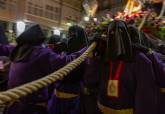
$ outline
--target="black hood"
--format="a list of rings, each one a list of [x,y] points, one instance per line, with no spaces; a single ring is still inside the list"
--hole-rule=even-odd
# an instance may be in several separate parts
[[[52,35],[49,39],[48,44],[57,44],[55,43],[60,42],[61,37],[57,35]]]
[[[164,42],[159,39],[154,39],[149,37],[151,36],[149,36],[143,32],[142,31],[138,31],[138,30],[137,28],[133,26],[129,26],[129,31],[131,38],[131,42],[132,40],[133,47],[137,47],[133,49],[136,49],[138,47],[139,50],[139,47],[145,49],[143,48],[150,49],[151,49],[163,54],[165,54],[165,46]]]
[[[113,21],[109,24],[108,29],[108,36],[106,40],[107,44],[106,48],[105,57],[106,60],[123,60],[127,61],[131,60],[132,56],[132,51],[131,40],[127,26],[125,22],[124,21],[116,20],[114,21]]]
[[[162,54],[165,55],[165,44],[163,44],[159,46],[157,51]]]
[[[8,40],[5,34],[4,28],[0,25],[0,43],[4,44],[8,44]]]
[[[70,27],[68,33],[69,31],[69,38],[67,46],[68,50],[68,53],[72,53],[79,50],[84,47],[88,45],[88,40],[84,29],[76,25],[74,26],[72,26]]]
[[[140,31],[134,26],[128,26],[129,30],[129,32],[131,39],[132,43],[134,43],[145,46],[145,47],[153,49],[156,49],[156,47],[154,43],[151,38],[149,38],[146,34],[141,31]]]
[[[40,26],[37,24],[38,25],[33,25],[33,26],[29,28],[25,31],[19,36],[18,37],[16,40],[19,46],[20,45],[25,45],[23,44],[33,45],[33,46],[42,44],[45,40],[45,37],[43,32]]]
[[[35,25],[31,27],[24,32],[16,39],[17,43],[17,45],[12,52],[10,56],[11,61],[24,61],[28,60],[29,56],[32,52],[33,50],[33,46],[38,46],[42,44],[44,42],[45,38],[45,37],[39,25]]]
[[[135,43],[142,44],[142,37],[140,37],[139,33],[140,35],[140,33],[138,29],[134,26],[130,25],[129,27],[128,25],[129,32],[131,39],[132,43]]]
[[[48,43],[49,44],[53,45],[52,50],[53,48],[53,51],[59,54],[61,54],[61,53],[66,51],[67,49],[67,40],[66,42],[63,40],[66,40],[57,35],[54,35],[50,37]]]

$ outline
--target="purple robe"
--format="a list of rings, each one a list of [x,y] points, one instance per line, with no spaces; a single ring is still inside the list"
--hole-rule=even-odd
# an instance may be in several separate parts
[[[79,114],[80,112],[80,96],[81,84],[84,72],[84,62],[74,70],[67,75],[63,80],[58,81],[55,85],[55,89],[61,92],[72,94],[76,94],[77,95],[76,97],[68,98],[60,98],[54,94],[52,94],[52,96],[49,102],[48,108],[49,114]]]
[[[98,57],[95,56],[90,58],[90,57],[86,59],[86,63],[85,72],[83,78],[82,94],[80,98],[81,102],[80,101],[81,105],[81,113],[84,114],[100,114],[99,110],[97,106],[97,99],[99,83],[100,78],[99,76],[100,62],[98,58]]]
[[[80,92],[82,79],[84,71],[84,62],[83,61],[78,67],[68,74],[68,76],[63,79],[64,80],[58,81],[55,85],[55,91],[50,100],[48,110],[49,110],[49,114],[79,114],[80,112]],[[85,36],[85,31],[80,27],[75,25],[75,26],[70,27],[68,31],[70,39],[69,40],[67,43],[67,52],[68,54],[80,49],[85,46],[87,46],[87,40]]]
[[[116,99],[116,97],[109,96],[107,93],[107,89],[109,78],[109,63],[104,63],[102,67],[101,80],[99,98],[98,102],[103,106],[107,108],[111,108],[111,112],[113,110],[115,110],[131,109],[133,114],[157,114],[158,109],[157,104],[158,99],[157,93],[157,89],[155,86],[154,73],[152,63],[145,55],[145,54],[138,52],[136,55],[135,60],[132,62],[124,62],[123,65],[120,76],[119,77],[119,95]],[[118,62],[114,62],[114,66],[117,65]],[[107,114],[109,113],[104,113]]]
[[[80,114],[80,96],[79,96],[72,98],[65,98],[67,99],[60,98],[55,95],[52,95],[52,97],[49,102],[48,107],[48,114]]]
[[[160,58],[161,55],[158,53],[154,52],[151,54],[147,54],[148,58],[152,61],[153,66],[155,75],[155,80],[157,89],[158,97],[158,110],[159,110],[157,114],[165,114],[165,108],[164,110],[165,104],[165,64]]]
[[[32,53],[27,57],[25,57],[25,60],[27,61],[13,61],[10,68],[9,75],[8,88],[13,88],[21,85],[35,80],[43,77],[49,74],[62,67],[72,60],[80,55],[84,50],[84,49],[80,51],[70,55],[66,56],[61,56],[51,51],[51,49],[40,47],[42,46],[34,46],[33,49]],[[48,98],[48,87],[45,87],[36,92],[27,96],[23,97],[17,102],[16,102],[11,106],[8,108],[6,114],[46,114],[46,106]],[[0,55],[2,55],[9,56],[12,49],[10,46],[0,45]]]
[[[12,51],[13,50],[15,46],[10,45],[6,45],[0,44],[0,56],[9,56]]]
[[[7,88],[8,75],[9,71],[10,62],[8,57],[4,56],[0,56],[0,63],[1,61],[0,66],[0,91],[5,91]]]

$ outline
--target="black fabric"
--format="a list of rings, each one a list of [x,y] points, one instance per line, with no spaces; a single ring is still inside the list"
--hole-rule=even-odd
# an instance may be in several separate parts
[[[126,23],[124,21],[116,20],[114,21],[113,21],[109,24],[108,29],[108,38],[106,40],[107,45],[106,48],[105,56],[105,60],[118,60],[118,59],[127,61],[131,60],[132,56],[132,51],[131,40]]]
[[[61,54],[63,52],[67,51],[67,44],[61,37],[57,35],[54,35],[50,37],[48,43],[48,44],[52,44],[53,46],[53,51],[59,54]]]
[[[139,32],[137,28],[133,26],[128,26],[129,31],[131,39],[131,41],[135,43],[139,43],[142,44],[142,39],[143,38],[139,37]]]
[[[61,54],[63,52],[67,51],[67,45],[63,42],[59,42],[55,44],[54,47],[54,51],[57,53]]]
[[[165,45],[163,41],[159,39],[154,39],[152,38],[148,35],[141,31],[140,30],[139,35],[138,33],[137,35],[138,31],[136,28],[130,27],[129,27],[131,39],[133,43],[137,43],[146,47],[146,48],[150,48],[160,53],[165,54]],[[136,32],[133,32],[134,31]]]
[[[33,45],[34,46],[39,45],[44,42],[45,38],[46,39],[42,30],[40,26],[37,24],[38,25],[33,25],[33,26],[29,28],[19,36],[18,37],[16,40],[18,44],[19,45],[26,44]]]
[[[13,50],[10,56],[10,60],[13,61],[21,61],[26,59],[27,60],[28,59],[28,55],[30,55],[33,49],[33,47],[29,45],[17,45]]]
[[[37,46],[42,44],[44,42],[45,38],[45,37],[39,25],[35,25],[29,28],[24,32],[16,39],[17,43],[17,45],[12,52],[10,56],[11,61],[19,61],[24,60],[24,61],[28,59],[28,55],[33,51],[33,46]]]
[[[0,43],[4,44],[8,44],[9,43],[7,38],[5,34],[4,28],[0,25]]]
[[[57,44],[55,43],[60,42],[61,37],[57,35],[54,35],[50,37],[48,43],[49,44]]]
[[[157,51],[162,54],[165,55],[165,44],[163,44],[159,46],[158,47]]]
[[[131,39],[132,43],[136,43],[144,46],[148,48],[155,49],[156,49],[156,45],[154,43],[151,39],[152,38],[150,38],[141,31],[140,31],[134,26],[128,26],[129,32]]]
[[[143,32],[140,32],[140,36],[142,40],[142,45],[146,46],[147,47],[152,49],[156,49],[157,47],[156,41],[153,40],[147,35]]]
[[[134,51],[139,51],[144,53],[148,53],[149,52],[149,48],[146,47],[140,44],[136,43],[132,44],[132,47]]]
[[[68,33],[69,31],[69,38],[67,46],[68,49],[67,50],[68,53],[72,53],[79,50],[84,47],[88,45],[88,40],[86,36],[86,34],[83,28],[82,28],[78,26],[72,26],[70,27]]]
[[[160,58],[164,63],[165,61],[165,55],[161,55]]]
[[[128,29],[129,27],[129,31],[131,38],[132,44],[136,44],[136,45],[138,44],[139,45],[138,48],[140,45],[146,48],[149,48],[154,50],[164,55],[165,55],[165,43],[159,39],[153,39],[151,38],[146,34],[141,31],[139,32],[137,28],[133,26],[129,26]]]

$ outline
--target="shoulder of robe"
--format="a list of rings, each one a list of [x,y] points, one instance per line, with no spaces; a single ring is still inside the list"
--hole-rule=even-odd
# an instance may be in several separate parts
[[[137,53],[135,59],[136,57],[136,62],[139,63],[148,64],[152,64],[151,60],[143,53],[141,52],[139,52]]]
[[[34,53],[36,56],[37,57],[48,56],[52,53],[54,52],[52,50],[48,48],[38,47],[36,46],[34,49]]]

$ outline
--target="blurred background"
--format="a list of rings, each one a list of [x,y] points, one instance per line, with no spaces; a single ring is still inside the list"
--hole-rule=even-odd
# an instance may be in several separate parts
[[[51,36],[53,34],[59,35],[63,38],[67,37],[66,36],[66,31],[69,26],[76,24],[78,24],[82,26],[88,21],[90,16],[95,19],[95,21],[106,15],[111,15],[115,14],[120,11],[123,11],[129,1],[134,1],[134,5],[137,6],[141,3],[147,2],[151,3],[154,7],[156,7],[158,12],[160,12],[161,8],[160,4],[164,1],[162,0],[0,0],[0,23],[5,29],[10,42],[15,42],[15,37],[22,31],[32,24],[37,23],[41,25],[47,37]]]

